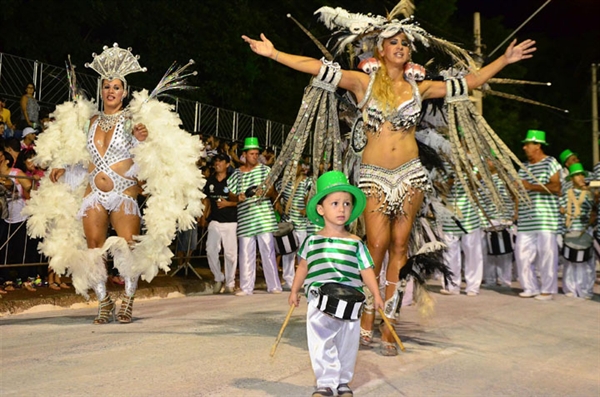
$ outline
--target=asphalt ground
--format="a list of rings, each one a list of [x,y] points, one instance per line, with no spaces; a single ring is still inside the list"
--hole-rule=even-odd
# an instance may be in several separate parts
[[[273,358],[269,354],[289,308],[286,294],[267,294],[264,285],[257,283],[258,290],[253,296],[213,295],[210,273],[206,274],[207,269],[197,268],[204,281],[191,276],[159,276],[149,285],[141,284],[134,308],[134,323],[126,324],[91,325],[96,313],[96,302],[86,303],[71,292],[13,291],[0,300],[4,305],[13,300],[14,314],[5,313],[0,319],[0,395],[74,396],[308,396],[313,392],[314,379],[306,346],[305,300],[295,309]],[[396,329],[406,348],[397,358],[380,355],[377,334],[373,348],[359,351],[355,375],[351,385],[358,396],[600,396],[600,287],[591,301],[558,296],[548,302],[519,298],[517,282],[512,289],[483,288],[477,297],[440,295],[438,282],[433,281],[429,288],[437,304],[433,317],[423,320],[414,306],[404,307]],[[37,302],[28,307],[15,301]],[[119,289],[111,286],[112,296],[117,296]],[[42,299],[59,304],[40,303]]]

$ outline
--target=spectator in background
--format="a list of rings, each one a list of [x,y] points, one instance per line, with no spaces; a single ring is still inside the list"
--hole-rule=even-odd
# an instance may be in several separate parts
[[[14,134],[15,126],[12,122],[10,110],[6,106],[6,101],[4,98],[0,98],[0,116],[2,120],[6,125],[3,135],[5,139],[11,138]]]
[[[28,243],[32,244],[26,233],[25,223],[27,219],[21,212],[30,196],[30,192],[32,184],[29,179],[17,177],[23,177],[26,175],[20,170],[9,165],[15,163],[8,152],[3,152],[0,158],[0,175],[7,175],[0,178],[0,184],[10,192],[8,196],[8,217],[2,221],[4,224],[1,229],[0,241],[4,242],[9,241],[0,251],[0,258],[2,263],[16,264],[21,263],[27,263],[30,259],[29,255],[24,254]],[[22,281],[21,285],[30,291],[36,291],[31,281],[34,279],[35,274],[29,266],[17,267],[17,275]],[[27,251],[32,252],[29,248]],[[18,279],[16,284],[19,285]]]
[[[25,92],[20,101],[21,113],[21,122],[20,129],[24,129],[27,127],[37,128],[39,125],[39,115],[40,107],[37,101],[34,97],[35,87],[33,83],[28,83],[25,88]]]
[[[20,153],[21,149],[20,141],[16,138],[13,137],[5,141],[5,149],[11,156],[10,161],[11,159],[11,163],[9,165],[11,168],[15,166],[16,162],[16,160],[18,157]]]
[[[213,293],[233,293],[235,288],[235,277],[238,254],[238,248],[236,235],[237,225],[237,202],[229,200],[228,169],[231,159],[224,153],[217,153],[213,159],[214,173],[208,177],[204,189],[206,196],[204,200],[205,210],[204,214],[200,221],[202,226],[208,222],[206,246],[208,264],[215,279],[215,283],[213,287]],[[219,255],[221,245],[223,246],[224,260],[224,274],[221,270]]]
[[[275,160],[275,153],[272,147],[268,147],[263,150],[263,151],[260,158],[261,163],[266,165],[270,167],[274,164]]]
[[[35,129],[30,127],[26,127],[23,131],[22,135],[22,139],[20,143],[20,147],[21,151],[26,150],[33,150],[35,145],[35,140],[37,136],[37,132]]]
[[[230,149],[229,153],[228,153],[232,161],[231,162],[233,167],[236,168],[240,167],[242,165],[246,163],[242,161],[242,160],[238,155],[238,144],[237,142],[233,142]]]
[[[33,159],[36,154],[35,150],[31,149],[32,150],[26,150],[21,152],[18,157],[15,166],[19,169],[24,172],[26,176],[32,178],[32,190],[36,190],[39,188],[40,180],[45,174],[43,170],[38,167],[34,164]]]
[[[259,152],[258,138],[250,137],[245,139],[244,150],[246,163],[235,171],[228,179],[228,184],[230,191],[230,200],[238,202],[237,213],[238,226],[237,231],[239,251],[240,286],[241,290],[236,295],[241,296],[253,294],[256,276],[256,243],[258,242],[268,293],[281,293],[282,291],[277,269],[273,232],[278,231],[275,215],[269,198],[263,196],[263,193],[259,187],[264,183],[270,168],[258,162]],[[266,192],[272,196],[274,192]]]

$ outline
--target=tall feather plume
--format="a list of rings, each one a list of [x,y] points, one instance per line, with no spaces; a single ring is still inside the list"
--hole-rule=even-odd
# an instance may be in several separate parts
[[[413,15],[415,10],[414,2],[411,0],[401,0],[392,10],[388,15],[388,20],[395,19],[397,15],[402,15],[407,18]]]

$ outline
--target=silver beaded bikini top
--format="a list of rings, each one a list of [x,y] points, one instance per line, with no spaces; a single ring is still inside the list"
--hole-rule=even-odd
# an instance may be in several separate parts
[[[99,152],[94,143],[94,139],[96,128],[99,122],[99,118],[98,117],[90,127],[88,134],[88,149],[92,156],[93,163],[97,165],[102,162],[109,166],[124,160],[132,158],[132,156],[129,151],[137,143],[131,132],[131,123],[125,116],[121,114],[116,123],[115,130],[105,153],[102,157]]]
[[[373,73],[365,96],[359,107],[368,101],[367,105],[363,112],[363,117],[365,124],[365,130],[368,131],[379,133],[382,126],[386,121],[390,122],[392,131],[405,131],[417,125],[422,109],[422,101],[418,87],[414,80],[407,80],[412,87],[413,97],[399,105],[391,115],[385,116],[380,104],[376,99],[371,97],[375,73]]]

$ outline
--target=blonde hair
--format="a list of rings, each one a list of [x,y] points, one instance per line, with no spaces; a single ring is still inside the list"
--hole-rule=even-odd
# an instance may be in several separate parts
[[[383,58],[376,47],[374,50],[374,56],[378,61],[380,66],[376,73],[375,80],[373,84],[372,96],[379,104],[385,116],[389,115],[396,106],[399,99],[394,93],[393,88],[393,83],[388,73],[387,68],[383,59]]]

